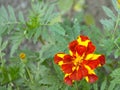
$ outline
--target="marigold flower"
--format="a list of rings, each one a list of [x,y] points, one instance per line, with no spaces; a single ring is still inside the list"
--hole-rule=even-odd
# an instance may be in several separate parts
[[[75,40],[69,43],[69,52],[70,54],[61,53],[57,53],[54,57],[54,62],[60,66],[65,75],[64,78],[64,82],[68,84],[69,85],[73,85],[71,84],[75,81],[82,80],[80,79],[85,78],[87,82],[92,83],[94,83],[98,78],[94,71],[94,69],[98,67],[99,66],[103,66],[101,65],[105,64],[105,59],[104,55],[98,54],[94,54],[95,48],[96,48],[87,36],[78,36],[77,40]]]
[[[22,59],[25,59],[26,58],[26,54],[24,53],[20,53],[19,57]]]

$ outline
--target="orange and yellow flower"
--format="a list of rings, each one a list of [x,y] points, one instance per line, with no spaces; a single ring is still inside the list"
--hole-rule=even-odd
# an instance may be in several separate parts
[[[84,78],[88,81],[87,82],[91,83],[95,82],[98,78],[94,71],[94,69],[98,67],[99,66],[103,66],[101,65],[105,64],[105,59],[104,55],[98,54],[94,54],[95,48],[96,48],[91,41],[87,36],[78,36],[77,40],[75,40],[69,43],[69,54],[61,53],[57,53],[54,57],[54,62],[60,66],[65,75],[64,78],[64,82],[68,84],[69,85],[73,85],[71,84],[75,81],[82,80],[80,79]]]

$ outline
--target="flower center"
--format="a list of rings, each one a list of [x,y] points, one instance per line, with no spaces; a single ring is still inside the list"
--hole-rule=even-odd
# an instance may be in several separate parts
[[[83,56],[79,56],[75,58],[73,62],[74,62],[74,64],[76,67],[81,65],[81,64],[83,60]]]

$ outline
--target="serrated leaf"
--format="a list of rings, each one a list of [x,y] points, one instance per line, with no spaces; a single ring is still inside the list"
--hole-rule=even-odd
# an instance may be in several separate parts
[[[58,3],[59,9],[64,12],[66,12],[71,9],[73,2],[73,0],[59,0]]]
[[[5,20],[9,19],[8,18],[8,14],[4,6],[3,5],[0,9],[0,12],[3,12],[1,13],[0,14],[1,19],[2,18]]]
[[[10,56],[14,56],[13,55],[23,40],[24,38],[24,34],[21,32],[15,32],[11,38],[12,42],[11,41],[12,45],[11,52],[10,51]]]
[[[80,26],[78,21],[76,19],[73,26],[73,29],[74,37],[76,40],[76,37],[80,35]]]
[[[103,20],[102,18],[100,21],[102,25],[103,23],[104,29],[105,29],[109,31],[114,29],[114,23],[110,18],[109,20],[105,19]]]
[[[36,28],[38,29],[34,29],[36,30],[35,34],[33,38],[34,38],[33,42],[36,43],[38,39],[41,34],[41,28]]]
[[[46,59],[54,56],[55,52],[56,54],[59,48],[56,46],[52,44],[48,44],[50,45],[43,46],[41,50],[40,51],[40,58],[42,59],[41,63],[42,62]]]
[[[0,90],[6,90],[6,86],[0,86]]]
[[[61,22],[62,21],[62,17],[60,16],[56,16],[58,17],[54,17],[50,22],[51,25],[52,23],[52,25],[58,22]]]
[[[117,49],[114,54],[114,57],[117,59],[120,55],[120,50],[118,49]]]
[[[8,26],[4,24],[5,25],[0,26],[0,36],[5,35],[3,34],[7,32],[6,31],[8,28]]]
[[[111,11],[108,7],[104,6],[102,7],[107,16],[114,21],[116,20],[116,17],[112,10]]]
[[[0,48],[2,44],[2,38],[0,36]]]
[[[55,32],[59,34],[64,36],[65,35],[65,31],[63,27],[59,24],[55,24],[55,25],[50,26],[50,30]]]
[[[9,17],[10,21],[16,21],[16,19],[14,11],[12,7],[10,6],[8,6],[8,8],[10,19]]]
[[[53,13],[54,7],[54,5],[51,5],[47,10],[44,16],[44,19],[45,23],[49,23],[53,16],[52,11]]]
[[[120,77],[120,68],[115,69],[111,74],[110,73],[111,77],[116,78],[116,77]]]
[[[6,41],[2,44],[1,49],[1,51],[5,49],[8,43],[8,41]]]
[[[109,88],[108,86],[108,90],[114,90],[115,84],[116,83],[110,83]]]
[[[105,79],[102,83],[100,89],[101,90],[105,90],[107,82],[107,81],[106,77]]]
[[[18,18],[20,22],[25,23],[24,17],[22,12],[19,12],[18,14]]]
[[[119,14],[120,12],[120,6],[118,2],[116,1],[118,0],[112,0],[112,3],[115,9]]]
[[[96,82],[94,85],[93,83],[93,86],[94,90],[98,90],[98,86]]]

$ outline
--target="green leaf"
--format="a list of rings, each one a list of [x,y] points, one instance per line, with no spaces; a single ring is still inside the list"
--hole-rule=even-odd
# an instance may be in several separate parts
[[[116,1],[118,0],[112,0],[113,5],[116,11],[120,14],[120,7],[118,2]]]
[[[66,12],[71,9],[72,5],[74,0],[59,0],[58,3],[59,9],[64,12]]]
[[[114,54],[114,56],[116,59],[119,58],[120,54],[120,50],[118,49],[117,49]]]
[[[2,38],[0,36],[0,48],[2,45]]]
[[[80,27],[79,23],[77,19],[75,19],[73,27],[73,30],[72,30],[74,34],[74,39],[76,39],[78,35],[79,37],[80,33]]]
[[[10,6],[8,6],[8,8],[10,19],[9,17],[10,21],[14,21],[15,23],[16,19],[15,14],[13,8]]]
[[[115,69],[111,74],[111,77],[116,78],[116,77],[120,77],[120,68]]]
[[[7,86],[0,86],[0,90],[7,90],[6,87]]]
[[[3,79],[1,84],[5,84],[9,82],[18,78],[19,77],[18,72],[19,74],[19,67],[14,65],[14,66],[3,67],[2,70],[2,77]]]
[[[114,90],[115,86],[115,83],[110,83],[109,88],[108,86],[108,90]]]
[[[1,51],[5,49],[8,43],[8,41],[7,41],[3,42],[3,43],[1,47]]]
[[[36,30],[34,37],[33,36],[34,40],[33,39],[34,43],[36,43],[38,39],[41,34],[41,28],[34,29]]]
[[[10,54],[10,56],[14,56],[13,55],[18,48],[21,43],[24,39],[24,35],[23,32],[17,31],[19,32],[15,32],[10,39],[13,40],[11,42],[12,46]]]
[[[0,16],[1,19],[6,20],[8,19],[8,15],[7,11],[3,5],[0,9],[0,12],[1,12],[3,13],[0,13]]]
[[[93,83],[93,86],[94,90],[98,90],[98,86],[96,82],[94,85]]]
[[[62,21],[62,20],[61,16],[56,16],[58,17],[53,17],[55,18],[51,19],[50,24],[52,25]]]
[[[106,88],[107,83],[107,79],[105,77],[105,79],[102,83],[101,88],[100,86],[100,90],[105,90]]]
[[[117,86],[115,85],[120,85],[120,68],[118,68],[114,70],[110,75],[113,79],[113,81],[112,79],[108,88],[108,90],[115,90],[113,89]]]
[[[22,12],[19,12],[18,14],[18,18],[20,22],[25,23],[24,17]]]
[[[40,51],[40,57],[43,61],[42,62],[46,59],[47,59],[54,56],[54,54],[58,52],[59,51],[59,47],[55,46],[57,45],[52,44],[48,44],[48,45],[43,46],[41,50]]]
[[[55,25],[50,26],[50,30],[55,32],[59,34],[64,36],[65,35],[65,31],[63,27],[59,24],[55,24]]]
[[[110,20],[104,19],[105,20],[101,19],[100,21],[102,25],[103,24],[105,30],[111,31],[109,30],[114,30],[114,24],[113,20],[109,19]]]
[[[104,6],[102,7],[107,16],[114,21],[116,20],[116,17],[112,10],[111,11],[108,7]]]

